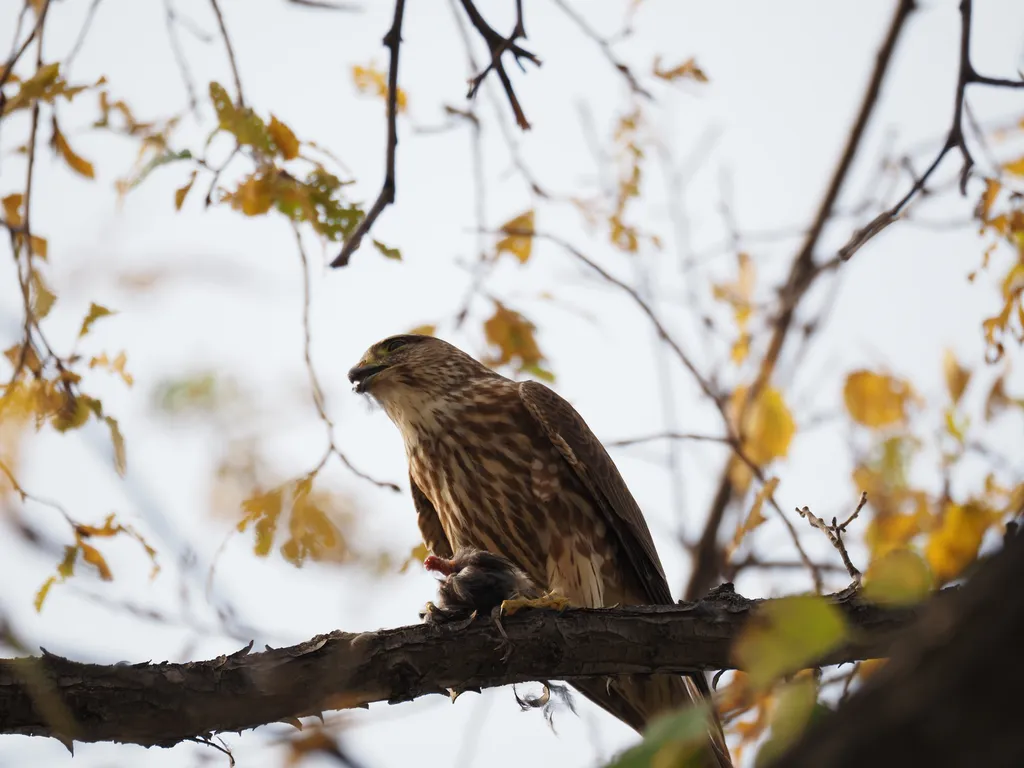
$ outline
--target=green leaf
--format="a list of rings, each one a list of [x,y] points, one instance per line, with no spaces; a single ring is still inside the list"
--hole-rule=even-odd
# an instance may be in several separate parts
[[[891,551],[871,564],[866,575],[863,595],[867,600],[887,605],[906,605],[917,603],[929,594],[933,587],[933,575],[927,563],[919,554],[904,548]]]
[[[813,596],[797,596],[770,601],[750,620],[735,643],[733,654],[740,668],[749,673],[751,684],[756,688],[763,688],[778,678],[814,663],[841,644],[847,635],[847,623],[840,610],[822,598]]]
[[[392,248],[387,246],[383,243],[375,239],[374,238],[373,244],[380,253],[387,258],[395,260],[400,260],[402,259],[400,251],[396,248]]]
[[[757,766],[766,765],[776,758],[804,732],[816,710],[818,686],[815,680],[809,676],[802,677],[783,687],[778,695],[771,721],[771,735],[758,752],[756,762]]]
[[[89,311],[83,322],[78,336],[81,338],[88,334],[94,322],[100,318],[116,314],[115,312],[101,305],[91,302]]]
[[[151,159],[134,177],[127,186],[124,191],[129,191],[135,188],[145,180],[152,171],[161,166],[185,160],[189,160],[193,158],[192,153],[187,149],[176,152],[168,151]]]
[[[662,766],[674,768],[701,768],[705,763],[704,746],[708,736],[710,711],[706,703],[689,706],[680,711],[666,714],[654,720],[646,729],[643,741],[638,745],[622,753],[611,762],[607,768],[658,768]]]

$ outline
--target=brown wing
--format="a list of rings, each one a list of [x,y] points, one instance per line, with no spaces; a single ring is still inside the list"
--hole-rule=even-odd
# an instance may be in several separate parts
[[[593,497],[610,527],[616,534],[652,604],[669,604],[673,602],[666,578],[650,532],[639,507],[605,448],[570,403],[542,384],[528,380],[517,387],[522,401]]]
[[[430,501],[421,490],[410,474],[410,483],[412,495],[417,514],[417,521],[424,542],[431,553],[444,558],[453,558],[453,551],[441,524],[438,514]]]

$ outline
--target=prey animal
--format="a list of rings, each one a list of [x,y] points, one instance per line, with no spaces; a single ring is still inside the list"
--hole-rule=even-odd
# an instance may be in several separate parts
[[[402,434],[408,462],[411,489],[421,534],[430,552],[446,560],[464,546],[498,554],[512,562],[549,596],[578,607],[672,603],[672,597],[654,542],[640,509],[607,451],[573,407],[548,387],[533,381],[517,382],[504,377],[447,342],[431,336],[398,335],[372,345],[348,374],[355,390],[374,397]],[[623,675],[567,681],[598,705],[640,732],[656,715],[711,698],[705,676],[696,675]],[[709,766],[731,766],[720,724],[712,715],[702,761]]]
[[[476,614],[486,616],[498,611],[512,612],[521,604],[525,605],[541,595],[540,591],[521,569],[504,557],[471,547],[465,547],[455,552],[450,559],[431,554],[423,562],[427,570],[444,576],[439,582],[437,604],[429,603],[421,616],[429,621],[464,619]]]

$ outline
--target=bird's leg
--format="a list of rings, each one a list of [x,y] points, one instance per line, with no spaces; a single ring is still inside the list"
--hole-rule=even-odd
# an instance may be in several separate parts
[[[524,608],[544,609],[562,611],[570,606],[570,600],[555,592],[548,592],[538,598],[530,598],[520,597],[504,600],[500,606],[500,616],[510,616]]]

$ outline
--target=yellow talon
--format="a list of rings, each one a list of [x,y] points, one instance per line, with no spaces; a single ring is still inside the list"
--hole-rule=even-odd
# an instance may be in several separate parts
[[[547,593],[539,598],[532,599],[519,597],[503,601],[500,607],[500,616],[510,616],[522,609],[527,608],[556,610],[560,612],[571,606],[569,600],[563,596],[556,593]]]

